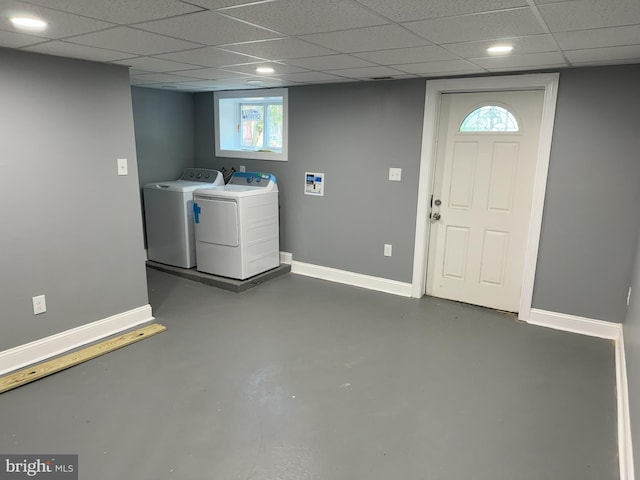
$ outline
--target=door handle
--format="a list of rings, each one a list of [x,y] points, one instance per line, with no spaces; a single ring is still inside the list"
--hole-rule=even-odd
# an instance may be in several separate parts
[[[433,213],[431,216],[431,223],[435,223],[438,222],[441,218],[441,217],[440,213]]]

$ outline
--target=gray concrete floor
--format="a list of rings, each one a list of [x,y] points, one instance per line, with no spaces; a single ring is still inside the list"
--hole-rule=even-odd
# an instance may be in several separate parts
[[[423,479],[436,480],[558,480],[617,479],[614,346],[608,341],[526,325],[507,314],[433,298],[407,299],[290,274],[270,281],[239,295],[156,271],[148,270],[150,298],[157,321],[169,327],[166,332],[42,380],[0,395],[0,453],[78,453],[81,479],[360,480]]]

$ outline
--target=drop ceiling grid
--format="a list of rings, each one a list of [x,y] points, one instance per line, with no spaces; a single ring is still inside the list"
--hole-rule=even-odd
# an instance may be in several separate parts
[[[121,25],[128,25],[141,22],[176,16],[204,10],[202,8],[177,0],[146,0],[124,1],[89,0],[26,0],[27,3],[91,18]]]
[[[366,80],[376,77],[411,78],[565,67],[574,65],[636,63],[640,60],[640,0],[630,0],[435,0],[113,0],[0,0],[0,47],[17,48],[40,53],[78,58],[132,66],[131,83],[191,89],[247,88],[247,80],[263,80],[265,86]],[[45,17],[51,25],[45,33],[19,32],[8,22],[9,12],[19,12]],[[497,41],[509,41],[515,48],[513,56],[491,57],[485,49]],[[277,72],[271,77],[256,75],[254,67],[263,64],[273,65]]]

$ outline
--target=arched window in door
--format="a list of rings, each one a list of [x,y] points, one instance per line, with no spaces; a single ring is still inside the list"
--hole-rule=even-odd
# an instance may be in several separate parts
[[[474,110],[466,116],[461,125],[459,131],[462,132],[519,132],[518,122],[513,114],[503,107],[496,105],[484,105]]]

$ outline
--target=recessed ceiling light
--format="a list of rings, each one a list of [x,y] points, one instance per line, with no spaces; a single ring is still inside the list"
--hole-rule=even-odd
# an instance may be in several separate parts
[[[275,70],[271,67],[257,67],[255,71],[258,73],[266,74],[270,74],[275,72]]]
[[[10,19],[14,26],[18,28],[29,29],[34,29],[38,30],[43,29],[47,27],[47,22],[36,18],[22,17],[14,17]]]
[[[496,45],[491,47],[487,48],[487,52],[491,54],[504,54],[509,53],[513,50],[513,46],[509,45]]]

